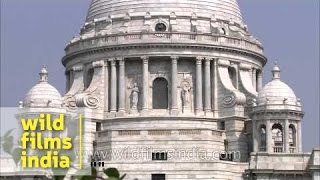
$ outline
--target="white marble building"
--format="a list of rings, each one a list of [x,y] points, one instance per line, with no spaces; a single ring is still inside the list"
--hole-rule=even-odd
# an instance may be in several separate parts
[[[280,80],[280,68],[276,64],[272,71],[272,80],[264,86],[262,82],[262,70],[267,61],[261,43],[249,33],[247,26],[243,21],[239,7],[236,0],[93,0],[90,6],[86,21],[79,35],[73,38],[65,49],[66,54],[61,61],[65,67],[67,93],[61,97],[58,93],[52,94],[39,88],[36,93],[29,93],[20,108],[32,108],[42,92],[41,102],[58,99],[59,107],[71,113],[82,107],[91,110],[91,117],[96,125],[96,138],[91,147],[97,152],[130,149],[125,155],[130,156],[130,150],[138,148],[140,153],[147,151],[150,155],[137,158],[110,157],[96,159],[104,162],[106,167],[115,167],[128,175],[126,179],[153,180],[175,180],[214,179],[226,180],[255,179],[263,180],[288,179],[320,180],[320,149],[314,149],[312,153],[302,153],[301,125],[303,118],[302,104],[291,88]],[[192,151],[193,157],[179,156],[175,154]],[[204,158],[204,154],[211,154],[218,153],[217,157]],[[49,102],[48,109],[57,104]],[[56,90],[51,86],[52,92]]]

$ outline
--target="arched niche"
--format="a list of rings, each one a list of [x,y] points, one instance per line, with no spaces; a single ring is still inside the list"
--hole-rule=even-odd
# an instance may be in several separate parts
[[[259,129],[259,150],[263,152],[267,151],[266,150],[266,145],[267,147],[266,140],[267,135],[266,132],[266,127],[264,124],[260,126]]]
[[[157,77],[159,78],[154,79],[152,87],[152,108],[155,109],[168,109],[168,82],[165,78],[161,77]]]

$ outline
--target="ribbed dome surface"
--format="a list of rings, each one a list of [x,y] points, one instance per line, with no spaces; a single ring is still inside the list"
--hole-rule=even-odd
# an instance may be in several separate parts
[[[30,89],[25,98],[23,102],[23,106],[28,108],[41,107],[54,107],[61,108],[63,103],[62,100],[61,94],[59,93],[57,89],[48,83],[48,73],[45,67],[43,67],[40,72],[39,75],[40,75],[40,79],[38,83]]]
[[[281,71],[278,65],[275,65],[272,70],[273,76],[273,80],[265,85],[263,89],[258,93],[258,104],[287,104],[296,105],[297,103],[297,98],[293,90],[285,83],[280,80],[280,73]]]
[[[57,89],[53,87],[53,86],[46,82],[40,82],[32,88],[31,89],[27,94],[24,100],[24,106],[27,107],[61,107],[62,103],[62,98],[60,94]]]
[[[238,4],[236,0],[93,0],[90,6],[89,11],[87,17],[87,22],[100,18],[104,17],[108,17],[109,15],[113,15],[131,13],[136,13],[140,12],[143,13],[150,12],[152,15],[152,12],[162,12],[163,16],[166,13],[170,14],[172,11],[176,14],[194,13],[205,16],[210,17],[214,15],[217,17],[222,17],[227,20],[232,19],[237,22],[242,22],[242,18]]]
[[[278,79],[276,80],[274,80],[265,85],[265,87],[259,92],[258,97],[258,103],[265,103],[267,100],[268,98],[269,103],[276,102],[283,102],[285,98],[289,101],[287,102],[294,102],[295,105],[296,100],[296,96],[292,89],[286,84],[280,80]]]

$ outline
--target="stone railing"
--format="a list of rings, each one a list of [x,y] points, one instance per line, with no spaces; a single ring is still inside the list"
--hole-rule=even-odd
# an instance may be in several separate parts
[[[289,150],[290,153],[295,153],[296,149],[295,147],[290,147]]]
[[[282,153],[283,151],[283,147],[281,146],[274,146],[273,149],[275,153]]]
[[[222,135],[223,137],[223,132],[220,130],[199,129],[177,129],[175,130],[105,130],[98,132],[96,132],[96,139],[100,144],[100,142],[104,142],[110,140],[110,138],[120,136],[132,136],[130,137],[137,136],[141,136],[146,137],[143,135],[158,136],[178,136],[176,135],[185,136],[194,136],[205,135],[209,135],[215,139],[223,140]]]
[[[91,48],[95,48],[106,46],[121,45],[140,44],[161,43],[194,44],[222,46],[231,47],[254,52],[263,55],[263,47],[259,43],[244,39],[233,37],[218,35],[208,34],[186,33],[174,33],[171,32],[167,33],[135,33],[125,34],[103,35],[97,35],[92,37],[82,38],[76,38],[71,41],[67,46],[65,50],[67,55],[73,53]]]

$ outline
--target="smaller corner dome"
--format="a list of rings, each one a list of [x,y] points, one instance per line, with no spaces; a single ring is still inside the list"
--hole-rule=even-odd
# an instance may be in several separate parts
[[[266,84],[262,90],[258,92],[258,96],[257,101],[258,105],[269,104],[277,104],[298,105],[299,107],[299,101],[294,92],[288,85],[280,80],[280,73],[281,71],[278,65],[275,65],[272,71],[273,77],[272,81]]]
[[[30,89],[23,101],[23,107],[28,108],[35,108],[39,107],[43,108],[46,107],[61,108],[63,103],[63,101],[61,95],[56,88],[49,84],[48,81],[48,73],[45,67],[43,66],[39,74],[40,75],[40,79],[38,83]]]

